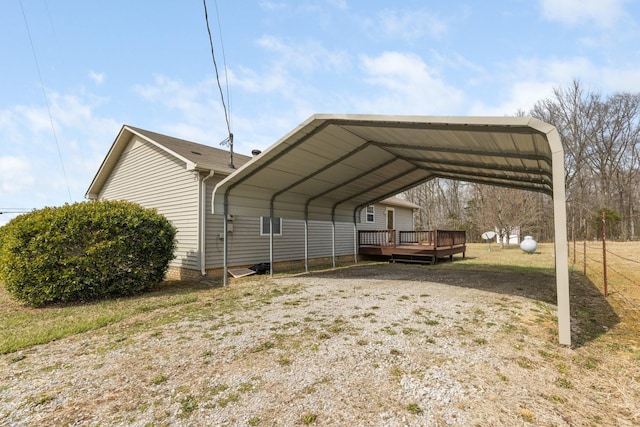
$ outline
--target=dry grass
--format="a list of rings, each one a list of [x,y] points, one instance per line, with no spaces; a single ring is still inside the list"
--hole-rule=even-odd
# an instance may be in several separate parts
[[[640,334],[640,242],[607,242],[606,247],[607,279],[608,295],[607,299],[620,318],[620,323],[617,328],[608,334],[620,343],[626,343],[637,347],[637,341]],[[574,245],[570,245],[570,259],[576,272],[584,274],[586,259],[586,277],[604,294],[604,271],[602,242],[587,242],[585,257],[584,242],[576,242],[574,255]]]
[[[133,297],[74,304],[62,304],[39,308],[34,308],[20,304],[11,299],[4,287],[0,285],[0,354],[11,353],[26,347],[45,343],[68,336],[96,329],[125,320],[138,314],[173,306],[181,306],[193,302],[210,290],[211,286],[200,283],[178,282],[167,282],[154,291]]]
[[[634,354],[640,360],[640,257],[640,242],[607,242],[607,260],[608,298],[604,297],[603,255],[601,242],[587,242],[586,273],[584,276],[584,242],[569,243],[569,255],[572,314],[582,326],[588,330],[589,324],[593,324],[593,330],[573,338],[574,344],[581,345],[597,336],[600,340],[591,344],[623,349]],[[438,268],[466,268],[540,273],[554,275],[554,244],[544,243],[538,245],[537,253],[530,255],[524,254],[516,244],[501,248],[495,244],[491,244],[491,252],[487,244],[468,244],[467,260],[463,262],[441,264]],[[606,331],[599,330],[605,325]]]

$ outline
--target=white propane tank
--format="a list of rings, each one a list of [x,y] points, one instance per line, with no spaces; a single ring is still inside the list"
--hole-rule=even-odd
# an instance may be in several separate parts
[[[532,236],[525,236],[523,241],[521,242],[520,246],[523,251],[529,254],[534,253],[537,247],[537,243],[533,238]]]

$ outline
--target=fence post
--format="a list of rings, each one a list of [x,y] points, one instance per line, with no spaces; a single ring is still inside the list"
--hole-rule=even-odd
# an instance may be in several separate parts
[[[602,237],[603,259],[603,269],[604,291],[604,296],[607,297],[608,295],[607,271],[606,254],[606,214],[604,210],[602,212]]]
[[[587,248],[587,243],[586,238],[585,236],[583,243],[583,275],[586,276],[587,274],[587,252],[586,254]]]

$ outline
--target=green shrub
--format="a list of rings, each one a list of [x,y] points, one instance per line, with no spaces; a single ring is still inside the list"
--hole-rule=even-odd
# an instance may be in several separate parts
[[[137,204],[119,201],[92,201],[52,208],[46,208],[16,217],[0,229],[0,280],[13,298],[36,307],[56,302],[82,301],[137,293],[151,288],[163,280],[169,262],[174,256],[176,230],[168,220],[154,210],[143,208]]]

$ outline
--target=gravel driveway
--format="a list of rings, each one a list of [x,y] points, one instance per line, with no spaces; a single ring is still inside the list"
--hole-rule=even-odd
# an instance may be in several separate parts
[[[439,269],[407,265],[364,265],[332,271],[272,279],[257,277],[233,282],[229,288],[213,288],[207,296],[184,306],[149,312],[105,328],[0,357],[0,426],[74,425],[281,426],[307,425],[340,426],[546,425],[551,426],[614,425],[621,426],[639,424],[640,372],[637,361],[625,359],[612,367],[588,347],[573,349],[557,345],[553,300],[555,281],[553,276]]]

